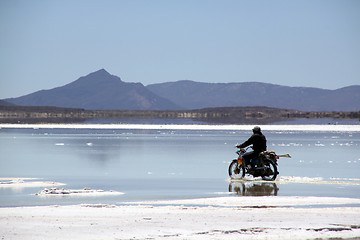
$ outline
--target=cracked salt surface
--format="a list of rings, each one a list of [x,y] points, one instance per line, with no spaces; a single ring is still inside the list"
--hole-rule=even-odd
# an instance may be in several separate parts
[[[286,203],[295,202],[301,204],[345,202],[349,199],[322,198],[266,197],[224,197],[220,198],[193,199],[190,203],[198,206],[187,206],[188,200],[178,201],[169,201],[160,206],[156,204],[146,205],[150,202],[140,202],[133,205],[123,205],[119,206],[102,204],[67,206],[27,207],[9,208],[0,208],[0,236],[11,239],[33,239],[34,235],[38,239],[57,239],[61,238],[86,239],[197,239],[267,239],[271,238],[280,239],[360,238],[360,226],[358,221],[360,217],[359,208],[351,207],[316,208],[314,209],[304,208],[280,207],[248,208],[241,206],[261,201],[266,206],[270,206],[277,202],[282,205]],[[30,228],[35,224],[37,228]]]

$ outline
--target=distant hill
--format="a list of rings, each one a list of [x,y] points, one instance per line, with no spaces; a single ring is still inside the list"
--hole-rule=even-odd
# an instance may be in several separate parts
[[[149,109],[154,110],[180,109],[177,105],[168,100],[158,96],[150,91],[140,83],[127,83],[122,81],[119,77],[111,75],[105,70],[101,69],[66,85],[48,90],[43,90],[17,98],[13,98],[5,99],[5,101],[18,105],[27,106],[50,106],[70,108],[80,108],[92,110],[94,109],[99,110],[145,110]]]
[[[166,98],[186,109],[198,109],[212,107],[252,106],[263,106],[290,109],[294,109],[304,111],[356,111],[360,110],[360,85],[351,86],[335,90],[329,90],[317,88],[299,87],[291,87],[264,83],[256,82],[226,83],[205,83],[186,80],[147,85],[147,88],[159,96]]]
[[[14,104],[7,102],[3,100],[0,100],[0,106],[14,106]]]

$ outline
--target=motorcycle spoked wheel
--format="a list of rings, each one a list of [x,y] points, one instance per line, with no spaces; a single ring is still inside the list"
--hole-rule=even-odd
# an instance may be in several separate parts
[[[276,178],[278,173],[276,164],[273,161],[265,160],[263,164],[263,165],[265,168],[265,174],[262,176],[261,176],[263,180],[268,181],[274,181]]]
[[[245,169],[244,165],[240,165],[236,162],[238,161],[233,161],[229,166],[228,172],[231,179],[240,179],[244,178],[245,174]]]

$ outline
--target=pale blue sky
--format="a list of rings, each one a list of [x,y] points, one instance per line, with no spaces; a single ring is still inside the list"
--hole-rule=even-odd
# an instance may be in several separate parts
[[[350,85],[360,84],[360,0],[290,0],[286,1],[262,0],[243,1],[237,0],[84,0],[39,1],[35,0],[0,0],[0,98],[15,97],[43,89],[48,89],[63,85],[102,68],[126,82],[156,83],[186,79],[204,82],[238,82],[257,81],[292,86],[304,86],[334,89]]]

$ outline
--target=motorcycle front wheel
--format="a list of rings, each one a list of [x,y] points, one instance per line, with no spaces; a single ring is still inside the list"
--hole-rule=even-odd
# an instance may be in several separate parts
[[[265,169],[264,171],[264,175],[262,177],[263,180],[268,181],[274,181],[276,178],[278,173],[276,164],[273,161],[265,160],[263,166],[264,164]]]
[[[231,179],[240,179],[244,178],[245,174],[245,169],[244,165],[239,165],[237,161],[238,160],[234,160],[229,166],[228,172]]]

